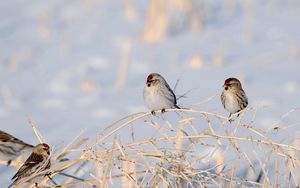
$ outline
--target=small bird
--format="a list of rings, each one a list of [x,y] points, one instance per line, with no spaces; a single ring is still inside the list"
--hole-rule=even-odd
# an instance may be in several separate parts
[[[11,161],[15,159],[24,152],[33,148],[33,146],[22,141],[7,133],[0,130],[0,160],[2,160],[7,161],[7,165],[8,165],[12,162]]]
[[[159,74],[155,73],[151,73],[147,78],[146,85],[144,89],[143,95],[145,104],[151,111],[152,115],[155,115],[155,110],[161,110],[162,113],[164,113],[166,109],[171,108],[169,109],[173,109],[175,108],[179,109],[181,108],[177,106],[177,102],[176,97],[174,93],[170,88],[168,84],[164,78]]]
[[[9,187],[11,187],[19,183],[26,178],[32,175],[32,174],[36,174],[50,168],[51,163],[50,162],[50,149],[48,145],[44,143],[42,143],[35,146],[31,154],[25,162],[20,168],[17,172],[12,178],[13,182]],[[47,174],[41,174],[27,181],[30,182],[36,181],[36,178],[44,177]]]
[[[223,84],[224,89],[221,96],[221,100],[223,105],[226,110],[230,112],[229,117],[230,118],[232,114],[236,113],[242,110],[247,107],[248,103],[248,100],[244,91],[242,88],[241,82],[238,79],[234,78],[229,78],[225,80],[224,85]],[[230,119],[229,121],[231,122],[232,120]]]

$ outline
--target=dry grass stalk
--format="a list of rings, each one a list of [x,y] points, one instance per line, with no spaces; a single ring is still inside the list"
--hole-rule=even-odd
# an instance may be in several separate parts
[[[234,183],[233,181],[234,175],[234,162],[232,162],[231,173],[230,180],[227,187],[230,188],[232,188]]]
[[[147,9],[146,17],[145,26],[143,37],[144,41],[149,43],[158,42],[164,39],[168,34],[169,30],[172,30],[172,21],[178,12],[182,13],[184,15],[181,17],[187,17],[188,19],[184,21],[189,23],[185,26],[181,27],[188,27],[183,29],[191,29],[189,28],[195,29],[202,28],[202,19],[199,15],[199,10],[194,6],[190,0],[152,0],[149,5]],[[183,24],[179,23],[177,24]]]
[[[29,119],[29,124],[33,130],[40,143],[46,143],[45,140],[40,132],[37,127],[31,119]]]
[[[122,187],[125,188],[139,187],[137,182],[136,173],[136,168],[134,163],[129,161],[123,161],[122,166],[122,170],[125,176],[122,179]]]
[[[300,150],[297,144],[284,143],[273,140],[268,137],[267,131],[257,130],[255,124],[249,124],[243,119],[243,115],[233,124],[227,123],[228,117],[215,113],[192,109],[170,109],[166,111],[179,113],[184,112],[175,123],[159,116],[161,112],[157,111],[157,117],[153,117],[150,112],[138,113],[123,118],[108,126],[93,138],[89,139],[88,144],[84,145],[86,140],[80,138],[83,133],[80,133],[66,146],[52,155],[56,156],[51,169],[51,178],[58,179],[59,173],[70,172],[76,176],[81,172],[86,172],[82,180],[70,177],[56,183],[60,186],[64,187],[73,186],[86,186],[91,187],[95,185],[102,187],[120,186],[127,187],[222,187],[234,187],[238,186],[249,187],[264,187],[277,186],[281,184],[291,184],[287,178],[281,183],[281,170],[278,165],[288,162],[286,170],[291,171],[299,168],[299,161],[297,157]],[[122,144],[120,140],[124,128],[130,130],[132,126],[144,126],[148,129],[153,130],[157,134],[145,133],[144,138],[133,141],[129,139]],[[256,179],[261,172],[262,181],[240,178],[241,164],[248,164]],[[76,154],[77,150],[82,152],[72,160],[60,162],[60,158]],[[39,184],[44,185],[56,186],[46,176]],[[251,151],[241,147],[241,143],[250,145],[255,149]],[[269,166],[275,163],[274,178]],[[211,148],[213,152],[209,155],[203,151]],[[93,171],[88,170],[91,165],[95,167]],[[255,166],[259,168],[259,172],[254,170]],[[144,120],[151,117],[151,121]],[[245,113],[250,113],[248,109]]]
[[[126,86],[127,74],[130,61],[130,54],[132,46],[132,45],[131,41],[125,41],[122,47],[122,59],[119,71],[118,79],[117,80],[116,87],[117,89],[121,89],[125,87]]]

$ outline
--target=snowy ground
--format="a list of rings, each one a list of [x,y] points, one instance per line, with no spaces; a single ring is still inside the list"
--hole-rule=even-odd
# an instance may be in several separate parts
[[[142,41],[148,2],[110,0],[94,1],[63,1],[59,0],[45,1],[37,1],[13,0],[15,1],[0,1],[0,128],[31,144],[38,143],[28,123],[28,118],[35,122],[48,143],[53,146],[62,147],[84,129],[86,137],[92,137],[96,132],[125,115],[146,110],[142,98],[142,92],[147,74],[151,72],[158,72],[165,76],[171,86],[180,78],[176,93],[181,94],[196,87],[187,97],[178,102],[181,106],[216,112],[227,115],[221,105],[219,97],[224,79],[233,76],[241,79],[250,102],[250,106],[262,107],[257,114],[255,126],[265,130],[277,126],[293,126],[278,137],[275,133],[273,137],[279,141],[291,139],[291,135],[300,130],[299,109],[279,121],[284,114],[300,107],[300,26],[299,22],[300,8],[298,1],[242,1],[245,3],[237,3],[233,11],[227,14],[223,9],[222,1],[214,1],[209,12],[204,18],[203,30],[184,29],[168,35],[165,39],[156,43],[147,43]],[[14,168],[0,167],[0,187],[7,186],[15,172]],[[122,80],[119,74],[127,60],[129,64],[127,73]],[[134,14],[128,14],[124,5],[129,2],[133,3]],[[207,102],[196,106],[191,105],[206,100],[212,96],[216,96]],[[142,134],[142,128],[135,127],[135,132]]]

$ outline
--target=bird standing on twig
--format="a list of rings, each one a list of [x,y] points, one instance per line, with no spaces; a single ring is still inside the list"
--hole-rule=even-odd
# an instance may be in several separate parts
[[[151,73],[147,78],[146,85],[144,88],[144,92],[143,93],[145,105],[150,109],[152,114],[155,115],[155,110],[161,110],[163,114],[164,111],[165,113],[165,109],[175,109],[173,108],[181,109],[177,106],[177,102],[176,97],[174,93],[169,86],[165,79],[159,74],[155,73]]]
[[[44,143],[40,144],[39,144],[34,147],[32,152],[28,159],[25,162],[20,168],[17,173],[13,176],[12,180],[15,181],[8,187],[11,187],[19,183],[25,178],[29,177],[33,174],[37,174],[45,170],[50,168],[51,165],[50,160],[50,149],[48,145]],[[32,177],[34,178],[27,181],[29,182],[37,182],[39,178],[43,178],[46,174],[39,174],[38,176],[34,177]]]
[[[238,79],[234,78],[229,78],[225,80],[224,85],[223,84],[224,89],[221,95],[221,100],[223,105],[226,110],[230,112],[229,117],[230,119],[231,117],[231,115],[240,111],[247,107],[248,103],[248,100],[244,91],[242,87],[241,83]],[[228,121],[232,121],[231,119]]]

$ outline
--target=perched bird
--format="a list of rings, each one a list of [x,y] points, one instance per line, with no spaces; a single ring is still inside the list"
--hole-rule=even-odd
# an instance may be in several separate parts
[[[161,110],[163,114],[164,111],[165,113],[165,109],[171,108],[178,108],[177,103],[176,97],[174,93],[170,88],[168,84],[164,78],[160,75],[156,73],[151,73],[147,78],[146,85],[144,88],[143,96],[144,98],[145,105],[150,109],[152,114],[155,115],[155,110]]]
[[[235,78],[229,78],[225,80],[224,85],[223,84],[224,89],[221,96],[221,100],[223,105],[226,110],[230,112],[229,117],[230,118],[232,114],[236,113],[242,110],[247,107],[248,103],[248,100],[245,93],[239,80]]]
[[[1,131],[0,132],[0,160],[8,161],[7,164],[8,166],[11,162],[11,161],[18,157],[20,155],[27,150],[29,150],[33,148],[33,146],[24,142],[5,132]]]
[[[25,162],[20,168],[17,173],[13,176],[12,180],[14,181],[9,187],[13,186],[19,183],[26,178],[32,175],[32,174],[36,174],[50,168],[51,163],[50,162],[50,149],[48,145],[44,143],[35,146],[31,154]],[[32,182],[36,181],[36,178],[44,177],[47,174],[41,174],[36,177],[32,179],[28,180],[28,182]]]

